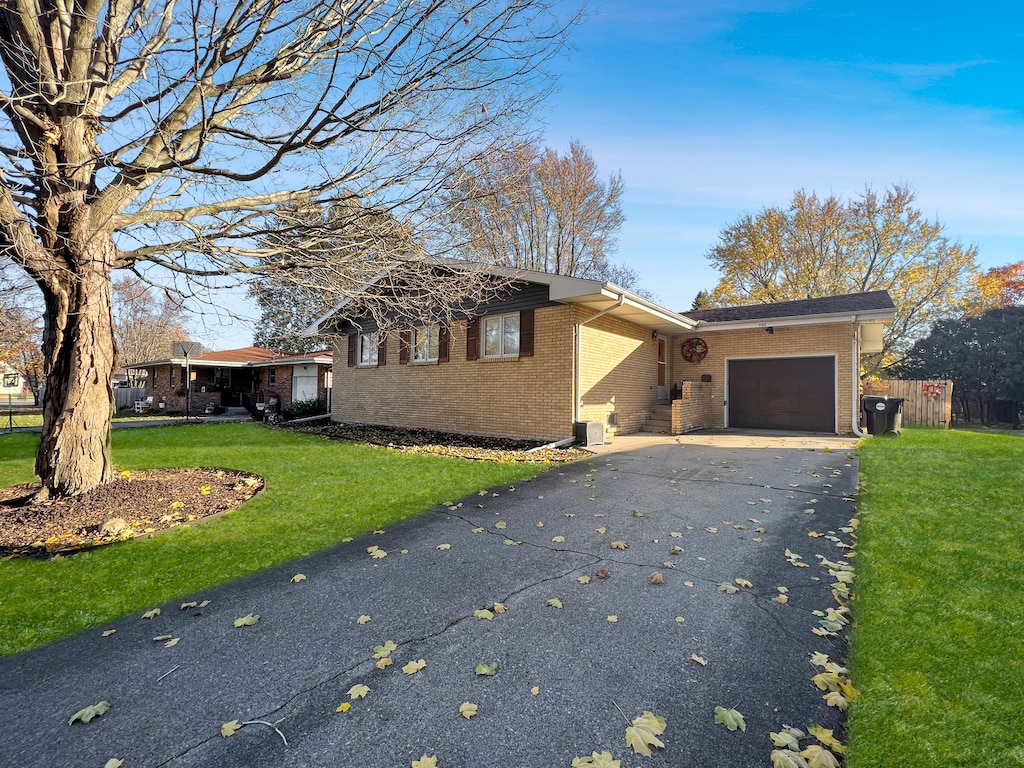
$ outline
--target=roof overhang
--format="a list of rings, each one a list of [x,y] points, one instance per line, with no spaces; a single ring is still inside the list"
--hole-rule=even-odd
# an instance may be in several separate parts
[[[232,361],[212,359],[194,359],[190,358],[187,362],[190,367],[210,367],[239,369],[244,368],[252,368],[314,364],[333,365],[333,360],[332,356],[317,355],[305,357],[292,357],[254,361]],[[168,365],[173,366],[186,367],[186,360],[182,357],[151,361],[125,366],[126,370],[134,370]]]
[[[750,320],[711,322],[702,320],[697,323],[697,329],[704,332],[758,329],[769,327],[779,327],[843,323],[864,324],[874,323],[888,325],[894,321],[896,312],[894,308],[853,312],[848,312],[769,318]]]
[[[481,270],[499,276],[548,286],[550,300],[560,303],[580,305],[668,335],[689,331],[698,325],[696,321],[670,310],[616,285],[599,280],[488,265],[484,266],[477,264],[446,260],[438,264],[452,269]],[[354,299],[346,298],[323,315],[301,332],[305,336],[317,335],[326,322]],[[377,281],[371,281],[362,290],[369,288]]]
[[[553,283],[549,284],[549,298],[560,303],[575,304],[600,312],[667,335],[672,335],[689,331],[696,327],[696,321],[680,315],[610,283],[589,280],[583,281],[574,280],[572,284]]]

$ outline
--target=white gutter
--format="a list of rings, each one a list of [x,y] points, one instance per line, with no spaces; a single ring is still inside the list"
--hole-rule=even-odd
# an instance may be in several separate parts
[[[859,385],[860,373],[859,359],[860,355],[859,342],[861,327],[856,318],[853,319],[854,331],[852,335],[852,403],[853,407],[851,419],[851,427],[854,435],[859,438],[870,436],[859,429],[860,398],[860,389]]]
[[[762,328],[769,326],[780,327],[851,322],[864,322],[872,320],[892,320],[894,316],[894,310],[880,310],[863,312],[822,315],[812,315],[793,318],[767,318],[745,321],[714,321],[702,320],[698,322],[697,328],[706,332],[717,331],[747,330]]]
[[[573,373],[574,385],[573,420],[573,424],[579,422],[580,418],[581,378],[581,330],[583,325],[590,322],[623,306],[626,299],[625,293],[620,293],[616,304],[599,311],[582,321],[574,324],[574,369]]]

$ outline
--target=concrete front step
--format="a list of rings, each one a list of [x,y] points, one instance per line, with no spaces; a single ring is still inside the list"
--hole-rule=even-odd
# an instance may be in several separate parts
[[[670,426],[658,426],[645,423],[640,430],[642,433],[659,434],[672,434]]]
[[[653,406],[644,424],[641,428],[641,432],[660,434],[671,434],[672,420],[672,412],[670,404],[658,404]]]

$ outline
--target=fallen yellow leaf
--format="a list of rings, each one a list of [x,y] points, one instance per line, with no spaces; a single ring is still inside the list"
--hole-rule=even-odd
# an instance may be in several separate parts
[[[222,724],[220,731],[223,738],[230,737],[242,727],[239,721],[237,719]]]
[[[410,661],[402,667],[402,670],[405,674],[410,675],[415,674],[425,668],[426,664],[424,659],[414,661]]]
[[[459,712],[465,719],[469,719],[473,717],[477,714],[478,708],[476,704],[467,701],[460,705]]]

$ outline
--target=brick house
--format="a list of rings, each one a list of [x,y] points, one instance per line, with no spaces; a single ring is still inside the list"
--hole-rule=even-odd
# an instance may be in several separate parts
[[[309,330],[334,337],[335,381],[344,396],[333,399],[332,421],[419,428],[553,441],[571,437],[580,422],[599,422],[606,435],[648,429],[678,434],[700,428],[723,427],[782,429],[847,434],[854,432],[859,411],[859,355],[879,348],[882,326],[892,321],[895,309],[887,292],[680,314],[604,281],[490,267],[497,274],[514,274],[514,281],[504,294],[445,324],[379,331],[372,319],[358,316],[358,305],[351,300],[333,309]]]
[[[189,411],[200,414],[211,404],[223,407],[246,407],[251,409],[277,399],[279,408],[286,408],[295,402],[323,399],[330,408],[332,358],[330,350],[304,354],[256,347],[205,353],[189,359],[187,363],[191,378]],[[185,397],[186,361],[184,357],[140,363],[128,368],[138,376],[144,371],[146,395],[153,397],[153,409],[174,412],[185,412]]]

